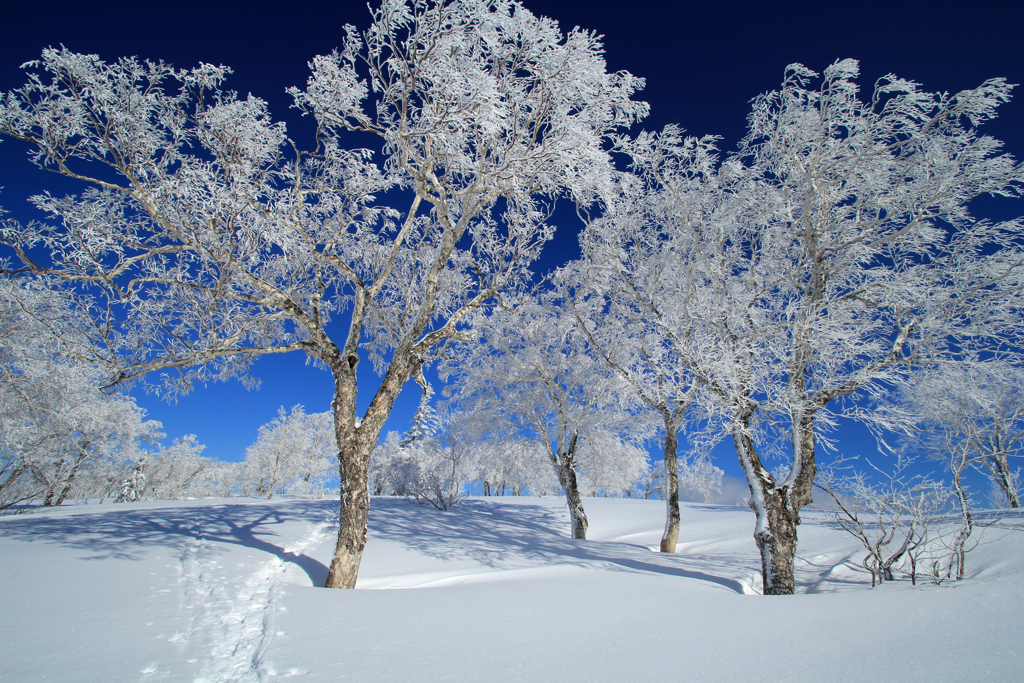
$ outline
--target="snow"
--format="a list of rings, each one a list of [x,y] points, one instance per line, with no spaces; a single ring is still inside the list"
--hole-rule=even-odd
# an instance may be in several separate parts
[[[665,515],[662,501],[585,498],[591,533],[585,542],[567,539],[568,515],[560,498],[470,498],[448,513],[393,498],[374,498],[368,542],[356,591],[321,590],[334,542],[337,501],[229,499],[73,506],[0,520],[0,681],[372,681],[631,681],[635,680],[736,681],[1024,681],[1019,613],[1024,600],[1022,517],[1007,517],[968,558],[968,581],[938,586],[899,581],[871,590],[854,540],[807,512],[800,530],[797,573],[800,595],[762,598],[751,511],[740,507],[684,503],[677,555],[656,554]]]

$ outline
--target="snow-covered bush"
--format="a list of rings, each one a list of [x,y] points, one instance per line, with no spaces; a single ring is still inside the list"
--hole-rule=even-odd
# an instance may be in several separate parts
[[[481,449],[457,426],[459,418],[448,415],[438,418],[439,435],[404,440],[397,432],[389,432],[385,440],[374,450],[369,469],[370,491],[376,495],[408,496],[421,503],[429,503],[440,510],[449,510],[467,495],[467,485],[478,477],[478,460]]]
[[[465,497],[467,484],[476,477],[476,462],[472,444],[444,435],[421,440],[412,444],[407,447],[415,463],[414,475],[408,480],[408,494],[421,503],[429,503],[439,510],[448,510]]]
[[[977,544],[977,538],[972,536],[970,508],[966,510],[967,521],[955,514],[960,504],[957,489],[916,470],[919,465],[914,458],[899,454],[891,469],[883,469],[869,462],[867,471],[855,471],[847,460],[841,459],[820,471],[816,485],[830,497],[827,511],[834,525],[858,539],[866,550],[862,565],[870,573],[872,586],[895,580],[894,570],[902,570],[915,584],[919,576],[926,575],[936,582],[964,578],[965,557]]]

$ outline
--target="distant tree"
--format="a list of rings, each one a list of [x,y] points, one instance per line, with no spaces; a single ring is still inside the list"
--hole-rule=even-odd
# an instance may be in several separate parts
[[[290,493],[322,498],[325,486],[337,448],[331,416],[327,413],[306,414],[302,405],[296,405],[287,414],[282,406],[276,418],[260,428],[257,440],[246,449],[246,458],[238,470],[238,490],[246,495],[266,496],[269,500],[276,493]]]
[[[544,449],[568,503],[572,538],[585,539],[588,523],[581,496],[580,471],[589,466],[600,472],[602,459],[620,456],[623,448],[601,449],[602,443],[641,443],[649,431],[629,388],[602,360],[591,353],[572,313],[552,295],[541,301],[525,301],[513,312],[499,310],[475,316],[472,334],[442,368],[442,378],[455,378],[453,400],[463,410],[492,425],[494,430],[508,438],[530,441]]]
[[[170,447],[160,446],[157,452],[151,454],[145,460],[143,468],[146,478],[146,484],[142,498],[162,500],[175,500],[230,495],[232,484],[236,476],[237,464],[221,462],[202,456],[205,446],[199,443],[195,435],[190,434],[174,441]],[[327,457],[333,457],[333,452],[329,452]]]
[[[0,277],[0,465],[0,512],[33,500],[44,506],[61,505],[67,498],[82,497],[87,482],[119,469],[139,456],[142,445],[161,438],[159,422],[145,420],[145,414],[130,397],[102,392],[103,372],[87,361],[75,356],[90,354],[89,340],[84,332],[86,322],[69,299],[37,282],[23,282]]]
[[[721,493],[721,487],[724,474],[723,470],[715,466],[706,458],[701,457],[690,462],[686,461],[679,463],[679,476],[680,488],[701,497],[705,503],[710,502],[716,495]]]
[[[473,444],[450,431],[418,441],[406,447],[414,463],[413,475],[407,483],[408,494],[421,504],[429,503],[438,510],[450,510],[467,495],[467,485],[476,477],[476,460]]]
[[[649,455],[644,447],[635,442],[625,441],[620,437],[610,434],[604,434],[587,440],[583,445],[579,460],[581,467],[580,488],[592,496],[597,496],[602,493],[606,496],[615,496],[626,495],[633,483],[645,473],[649,466]]]
[[[145,456],[131,465],[126,472],[120,483],[115,503],[129,503],[143,500],[144,491],[147,485],[147,480],[145,472]]]
[[[316,126],[315,143],[307,152],[270,118],[265,102],[223,89],[229,68],[204,64],[188,71],[130,58],[113,63],[61,49],[48,49],[30,68],[27,86],[5,94],[0,105],[0,133],[31,143],[33,162],[88,185],[78,197],[37,196],[33,201],[59,225],[5,223],[1,239],[15,249],[26,270],[57,275],[81,294],[113,380],[129,381],[160,370],[167,394],[189,390],[197,381],[238,377],[252,386],[249,365],[261,354],[300,351],[332,372],[340,483],[340,531],[326,586],[354,588],[365,542],[369,503],[366,468],[385,422],[402,387],[430,361],[436,345],[458,333],[464,317],[501,293],[518,289],[530,276],[527,268],[553,230],[544,221],[558,195],[585,203],[609,188],[605,136],[645,115],[648,107],[629,98],[643,83],[625,72],[607,74],[598,36],[577,29],[564,36],[553,20],[539,19],[511,0],[454,0],[436,3],[383,0],[364,34],[346,26],[341,51],[314,58],[307,88],[289,91]],[[360,419],[356,416],[360,348],[384,376]],[[374,136],[384,154],[351,148],[347,133],[360,144]]]
[[[481,451],[478,438],[463,416],[446,411],[436,417],[434,434],[412,438],[407,434],[402,438],[395,432],[390,432],[384,442],[378,445],[371,460],[371,491],[378,496],[383,494],[407,496],[422,504],[429,503],[439,510],[450,510],[468,494],[467,485],[479,476],[479,466]]]
[[[415,475],[415,455],[404,446],[402,436],[399,432],[391,431],[376,447],[371,457],[368,478],[370,490],[373,495],[406,496],[410,490],[409,483]]]
[[[982,472],[989,477],[1000,494],[1002,505],[1020,509],[1020,467],[1015,465],[1024,454],[1024,370],[1004,362],[994,361],[980,364],[946,364],[921,374],[903,390],[898,409],[907,412],[915,427],[913,434],[914,447],[922,449],[954,469],[959,465]]]
[[[645,500],[653,498],[658,499],[664,499],[665,470],[663,461],[655,464],[649,463],[647,468],[635,482],[630,497],[639,497]]]

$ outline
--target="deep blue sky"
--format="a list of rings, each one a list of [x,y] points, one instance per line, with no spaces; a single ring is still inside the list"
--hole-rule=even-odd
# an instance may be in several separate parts
[[[627,70],[648,80],[641,98],[651,103],[652,114],[642,127],[654,129],[669,123],[679,123],[691,133],[724,135],[723,148],[729,151],[743,134],[749,99],[779,85],[786,65],[798,61],[818,72],[838,58],[860,59],[865,87],[889,72],[921,83],[929,90],[958,91],[999,75],[1024,83],[1024,50],[1020,5],[1010,2],[754,2],[706,1],[697,3],[645,0],[526,0],[528,10],[557,19],[565,31],[577,25],[604,34],[609,69]],[[16,87],[25,81],[18,65],[39,57],[42,47],[63,44],[73,51],[95,53],[108,60],[132,54],[189,68],[201,61],[229,65],[235,70],[228,87],[267,99],[276,117],[288,119],[292,134],[302,139],[302,123],[290,117],[285,87],[305,84],[308,60],[339,46],[343,24],[366,28],[370,16],[364,3],[346,0],[335,2],[196,2],[189,0],[138,2],[59,2],[35,0],[5,5],[0,44],[0,92]],[[294,354],[261,360],[255,370],[264,382],[260,391],[248,392],[237,383],[202,387],[173,406],[140,396],[151,417],[161,420],[171,438],[195,432],[211,456],[231,460],[240,459],[261,425],[273,418],[279,406],[305,405],[308,412],[328,410],[332,385],[329,374],[305,366],[304,357]],[[0,144],[0,204],[22,219],[33,217],[22,201],[53,178],[31,169],[20,147],[7,141]],[[1024,158],[1024,94],[1019,93],[986,132],[1004,141],[1015,156]],[[574,224],[566,224],[545,255],[545,264],[555,265],[577,255]],[[388,427],[404,431],[419,390],[412,386]],[[366,396],[376,388],[368,375],[361,389]]]

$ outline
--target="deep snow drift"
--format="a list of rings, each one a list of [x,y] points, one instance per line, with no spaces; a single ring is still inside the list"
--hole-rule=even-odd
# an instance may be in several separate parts
[[[760,583],[749,509],[684,503],[678,555],[655,553],[663,524],[663,502],[586,498],[590,540],[570,541],[564,503],[557,498],[471,498],[449,513],[397,499],[374,498],[367,546],[357,591],[321,590],[334,544],[336,501],[225,499],[70,507],[0,520],[0,681],[262,681],[293,678],[300,681],[741,681],[1024,681],[1020,614],[1024,604],[1024,517],[1007,517],[968,558],[968,581],[938,586],[900,581],[871,590],[857,543],[810,512],[800,530],[797,576],[801,594],[787,598],[755,595]]]

